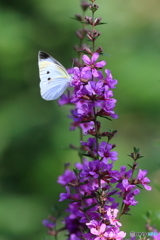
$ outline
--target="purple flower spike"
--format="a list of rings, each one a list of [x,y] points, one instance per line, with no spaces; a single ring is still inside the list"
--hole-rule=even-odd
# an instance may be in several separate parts
[[[96,46],[95,42],[100,35],[96,28],[101,22],[101,18],[93,15],[97,11],[99,6],[95,3],[97,0],[90,0],[90,4],[85,0],[80,4],[90,8],[91,12],[91,17],[85,15],[85,8],[83,8],[83,15],[76,15],[76,19],[82,23],[83,28],[76,33],[80,41],[74,49],[78,51],[78,55],[74,62],[75,67],[68,70],[70,77],[70,86],[73,90],[68,90],[67,94],[63,94],[59,100],[59,105],[63,105],[68,104],[72,107],[68,116],[72,121],[69,129],[79,131],[79,139],[76,145],[72,141],[70,145],[71,149],[76,150],[80,161],[74,165],[74,170],[71,171],[66,163],[64,173],[58,177],[58,183],[62,185],[65,189],[60,195],[59,200],[61,202],[67,199],[67,214],[63,221],[64,227],[58,229],[54,229],[56,220],[52,219],[48,220],[43,220],[43,223],[48,229],[47,233],[56,237],[58,233],[65,229],[66,240],[121,240],[125,239],[126,233],[119,230],[122,226],[121,219],[121,215],[129,214],[130,208],[138,203],[135,198],[140,192],[139,188],[143,186],[147,190],[152,190],[149,185],[150,181],[147,176],[147,171],[138,168],[138,161],[141,156],[138,149],[134,147],[134,152],[129,155],[132,159],[132,163],[128,163],[129,169],[124,166],[120,166],[120,170],[115,170],[114,165],[118,158],[118,153],[113,149],[117,146],[111,142],[116,134],[118,130],[106,130],[107,124],[104,126],[104,119],[106,121],[119,118],[114,109],[117,101],[114,97],[114,89],[118,81],[114,79],[109,69],[104,69],[107,61],[99,61],[100,55],[104,53],[102,47]],[[86,36],[92,45],[88,46],[83,42]],[[91,31],[87,30],[85,23],[90,24],[92,29]],[[63,71],[63,67],[59,64],[55,64],[59,70]],[[57,76],[56,81],[60,81],[57,86],[57,90],[61,83],[60,79]],[[65,82],[65,74],[63,74],[62,89]],[[48,81],[47,86],[52,85],[52,81]],[[75,158],[71,156],[71,162]],[[86,54],[82,56],[82,52]],[[46,72],[50,74],[50,70]],[[135,176],[138,171],[137,177]],[[159,238],[153,238],[158,240]]]

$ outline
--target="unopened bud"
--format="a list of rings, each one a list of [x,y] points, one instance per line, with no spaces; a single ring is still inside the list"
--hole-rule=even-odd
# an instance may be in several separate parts
[[[83,47],[83,52],[84,52],[91,55],[92,54],[91,50],[87,47],[85,47],[84,49]]]
[[[82,10],[85,11],[86,11],[89,6],[89,3],[88,2],[83,0],[80,5],[81,5]]]
[[[81,23],[83,21],[83,17],[81,15],[77,14],[75,16],[76,20],[80,21]]]
[[[101,54],[103,51],[102,47],[98,47],[96,50],[97,53]]]
[[[87,23],[91,25],[93,25],[93,22],[91,17],[86,16],[85,18],[86,22]]]
[[[98,10],[99,6],[96,4],[90,4],[90,6],[89,7],[92,12],[94,12]]]
[[[100,22],[102,18],[98,17],[100,18],[96,18],[94,22],[94,26],[95,26],[99,24],[100,24]]]
[[[82,39],[84,38],[84,34],[83,30],[79,29],[81,30],[77,30],[76,33],[77,37],[81,39]]]
[[[96,38],[100,36],[100,32],[99,32],[95,30],[93,33],[93,37]]]

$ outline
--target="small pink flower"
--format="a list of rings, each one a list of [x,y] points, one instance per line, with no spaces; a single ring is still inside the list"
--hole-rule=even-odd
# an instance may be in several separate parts
[[[98,73],[97,69],[102,69],[106,64],[106,62],[104,61],[96,62],[99,56],[100,55],[96,52],[92,54],[91,60],[87,55],[83,55],[82,58],[82,59],[86,65],[86,67],[82,68],[86,71],[88,70],[92,72],[92,74],[94,77],[98,77],[99,75],[99,71]]]
[[[90,231],[93,235],[98,236],[93,240],[104,240],[106,239],[104,233],[105,235],[106,225],[103,223],[99,222],[95,220],[92,220],[88,223],[85,224],[90,228]]]
[[[147,175],[147,170],[143,170],[139,169],[138,175],[137,179],[138,177],[139,182],[143,185],[146,190],[150,191],[152,188],[152,187],[147,185],[149,182],[150,184],[150,181],[148,177],[145,177],[146,173]]]
[[[126,234],[124,231],[120,231],[119,230],[115,231],[111,231],[107,233],[106,234],[106,238],[109,239],[107,238],[111,239],[115,239],[118,240],[125,239],[123,238],[127,235]]]
[[[116,218],[119,210],[118,209],[114,209],[108,208],[107,213],[108,220],[109,220],[111,225],[117,226],[121,226],[123,225],[119,222],[118,221]]]

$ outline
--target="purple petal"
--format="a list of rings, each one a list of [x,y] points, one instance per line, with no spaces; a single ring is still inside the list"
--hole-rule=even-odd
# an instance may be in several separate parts
[[[95,65],[95,67],[99,68],[103,68],[106,64],[106,62],[104,61],[99,61],[101,62],[97,62]]]
[[[103,86],[104,82],[99,80],[96,84],[96,88],[99,89],[101,89]]]
[[[89,66],[87,66],[83,68],[83,71],[87,72],[88,76],[89,75],[88,71],[91,71],[91,67]],[[91,78],[91,73],[90,76]]]
[[[93,62],[94,62],[98,59],[99,55],[96,51],[92,56],[91,60],[93,64]]]
[[[86,55],[84,55],[83,54],[82,59],[85,63],[89,65],[90,63],[91,65],[91,61],[90,58]]]
[[[144,188],[148,191],[151,191],[152,189],[152,187],[145,184],[143,184]]]
[[[102,223],[99,229],[100,233],[104,233],[106,228],[106,225],[103,223]]]
[[[107,78],[112,78],[112,75],[110,70],[108,69],[106,69],[105,72],[107,76]]]
[[[99,232],[95,229],[97,228],[91,228],[90,231],[93,235],[99,235]]]
[[[73,74],[74,72],[74,68],[70,68],[68,70],[67,68],[67,72],[70,74]]]
[[[97,70],[96,69],[92,69],[92,73],[94,77],[98,77],[99,75]]]

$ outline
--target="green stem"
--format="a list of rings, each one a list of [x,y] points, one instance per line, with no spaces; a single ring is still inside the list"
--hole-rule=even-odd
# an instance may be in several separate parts
[[[92,10],[92,23],[94,23],[94,12]],[[92,48],[93,46],[93,53],[95,48],[94,39],[92,43],[93,44]],[[92,35],[94,31],[94,26],[92,24]]]
[[[79,150],[80,148],[80,154],[79,155],[81,163],[83,163],[83,157],[81,153],[82,149],[82,145],[81,144]],[[83,141],[83,132],[81,128],[80,129],[80,141]]]
[[[118,219],[120,219],[122,215],[123,211],[124,203],[122,202],[120,211],[119,211],[118,215]]]
[[[98,144],[97,129],[97,121],[96,110],[95,105],[93,109],[94,113],[94,121],[95,131],[96,145],[96,151],[98,152]],[[94,54],[95,48],[95,44],[93,39],[92,44],[93,52]],[[94,13],[92,10],[92,23],[94,23]],[[94,26],[92,24],[92,35],[94,31]],[[94,78],[92,75],[92,79],[94,82]],[[99,157],[97,153],[97,159],[99,159]]]
[[[80,150],[80,154],[79,155],[81,163],[83,163],[83,157],[81,153],[82,147],[82,146],[81,144],[79,148]],[[82,61],[82,53],[80,52],[78,52],[79,62],[80,64]],[[80,129],[80,141],[83,141],[83,132],[81,128]],[[81,38],[79,42],[79,46],[81,49],[83,42],[84,38],[83,38],[82,39]],[[82,29],[84,32],[85,28],[85,23],[82,23]],[[83,19],[85,16],[85,11],[83,11]]]
[[[98,147],[99,143],[98,142],[97,129],[97,121],[96,110],[95,105],[93,109],[94,113],[94,121],[95,131],[96,145],[96,151],[98,152]],[[97,153],[97,159],[99,159],[99,157]]]

